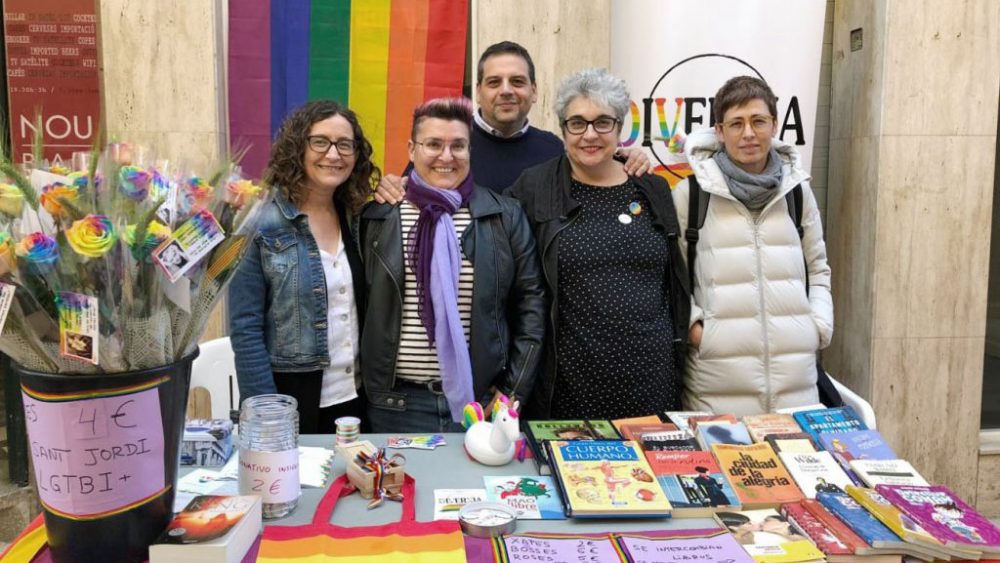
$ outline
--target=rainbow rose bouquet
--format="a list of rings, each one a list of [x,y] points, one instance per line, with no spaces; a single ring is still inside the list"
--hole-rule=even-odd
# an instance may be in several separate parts
[[[243,256],[270,192],[241,175],[237,154],[203,175],[166,160],[152,158],[150,150],[125,143],[114,143],[90,155],[88,170],[35,169],[26,175],[5,157],[0,159],[0,349],[28,370],[73,374],[125,372],[156,367],[177,361],[193,353],[207,322]]]

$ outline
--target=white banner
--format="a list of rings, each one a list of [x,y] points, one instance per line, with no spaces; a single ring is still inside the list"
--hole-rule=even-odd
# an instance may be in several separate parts
[[[690,131],[713,125],[712,102],[717,91],[729,78],[743,74],[763,78],[778,96],[778,137],[797,148],[802,157],[803,169],[810,172],[815,127],[826,0],[632,0],[612,3],[611,72],[628,82],[632,98],[631,117],[623,126],[622,141],[626,146],[645,146],[658,171],[669,179],[671,186],[691,172],[681,154],[681,141]]]

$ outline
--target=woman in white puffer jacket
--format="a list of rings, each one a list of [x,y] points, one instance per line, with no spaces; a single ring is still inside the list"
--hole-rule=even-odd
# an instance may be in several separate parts
[[[805,171],[801,170],[797,151],[773,137],[778,130],[775,95],[761,79],[739,76],[726,82],[714,99],[715,128],[693,132],[686,141],[685,152],[708,205],[696,247],[689,355],[685,377],[684,406],[689,409],[744,415],[771,412],[777,409],[818,403],[816,352],[829,344],[833,333],[833,311],[830,287],[831,272],[827,260],[820,215]],[[683,234],[688,227],[690,181],[686,179],[674,189],[673,195]],[[801,241],[784,197],[798,185],[802,185],[802,237]],[[686,241],[682,241],[682,255],[687,256]]]

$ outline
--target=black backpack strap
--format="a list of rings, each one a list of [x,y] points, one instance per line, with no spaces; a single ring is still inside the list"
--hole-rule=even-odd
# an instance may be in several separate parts
[[[804,230],[802,226],[803,204],[803,194],[801,184],[798,184],[790,191],[785,195],[789,215],[792,219],[797,231],[800,241],[804,238]]]
[[[803,206],[803,191],[800,183],[785,195],[787,209],[798,234],[801,243],[804,237],[804,230],[802,226]],[[805,253],[804,247],[802,247],[805,272],[805,282],[806,294],[809,295],[809,281],[808,262]]]
[[[687,244],[687,263],[690,286],[690,291],[694,292],[695,264],[697,253],[697,244],[699,240],[699,231],[703,226],[706,218],[710,194],[704,192],[701,188],[695,175],[691,174],[687,178],[689,186],[689,198],[688,221],[685,237]]]

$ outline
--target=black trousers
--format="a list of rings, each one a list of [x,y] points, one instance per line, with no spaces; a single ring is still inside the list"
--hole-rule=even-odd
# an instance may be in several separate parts
[[[362,420],[362,431],[367,431],[365,404],[363,389],[359,389],[358,397],[349,401],[323,408],[319,406],[322,384],[323,370],[309,372],[275,372],[274,379],[278,393],[294,397],[298,403],[300,434],[334,434],[336,430],[335,419],[345,416],[353,416]]]

